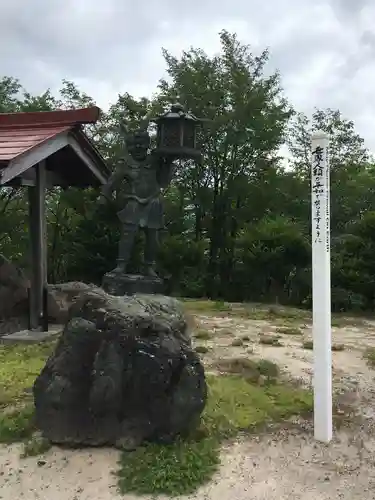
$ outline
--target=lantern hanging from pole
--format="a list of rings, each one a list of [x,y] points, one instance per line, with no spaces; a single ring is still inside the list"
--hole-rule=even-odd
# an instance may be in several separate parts
[[[170,111],[152,120],[157,126],[157,133],[156,140],[157,144],[154,153],[163,157],[172,157],[182,159],[194,159],[199,161],[201,157],[201,152],[197,140],[197,133],[202,124],[203,120],[198,118],[191,114],[186,112],[181,104],[177,103],[172,105]]]

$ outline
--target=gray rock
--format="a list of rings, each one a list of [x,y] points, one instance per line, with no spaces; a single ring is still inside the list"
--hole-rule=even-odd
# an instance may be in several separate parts
[[[68,283],[50,284],[48,286],[47,309],[49,318],[55,320],[57,323],[62,324],[66,323],[68,319],[68,312],[70,307],[76,298],[83,292],[85,292],[95,288],[95,286],[79,282],[66,282]]]
[[[131,450],[145,440],[169,441],[197,425],[206,402],[207,392],[204,370],[197,355],[192,349],[186,318],[180,302],[170,297],[151,295],[134,295],[130,297],[117,297],[109,295],[99,288],[90,286],[87,290],[79,293],[69,311],[69,319],[55,350],[35,382],[33,389],[37,423],[46,438],[55,443],[64,443],[70,445],[113,445]]]
[[[29,282],[21,270],[21,269],[0,254],[0,318],[5,318],[12,317],[15,313],[26,310],[27,312],[28,302],[28,292]]]

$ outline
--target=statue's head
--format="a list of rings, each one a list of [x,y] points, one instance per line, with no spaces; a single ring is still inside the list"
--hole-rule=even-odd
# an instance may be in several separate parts
[[[148,150],[150,146],[150,135],[146,129],[139,129],[132,134],[134,135],[129,136],[126,140],[127,147],[129,152],[133,158],[140,161],[145,159],[147,156]]]

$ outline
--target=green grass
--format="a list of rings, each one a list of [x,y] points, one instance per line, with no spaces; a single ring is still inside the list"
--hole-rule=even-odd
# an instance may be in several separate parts
[[[22,406],[11,408],[4,410],[3,408],[0,418],[0,443],[11,443],[21,441],[31,437],[32,433],[35,431],[34,418],[34,409],[32,404],[29,403]]]
[[[313,350],[313,342],[312,340],[308,340],[303,342],[302,347],[307,350]]]
[[[38,344],[16,345],[0,345],[0,443],[8,443],[22,441],[31,437],[35,429],[33,417],[34,410],[32,400],[31,388],[37,375],[39,374],[45,363],[55,344],[55,341]]]
[[[368,365],[373,368],[375,368],[375,348],[371,347],[368,347],[364,353],[363,357],[367,360]]]
[[[332,344],[331,349],[332,352],[337,352],[346,350],[345,349],[345,345],[343,344]],[[304,342],[303,341],[302,347],[307,350],[313,350],[314,347],[313,342],[312,340],[308,340]]]
[[[295,414],[305,414],[312,410],[312,395],[304,390],[279,384],[269,385],[261,387],[251,384],[239,375],[227,375],[218,377],[208,377],[209,389],[209,397],[200,429],[188,438],[167,446],[151,444],[130,453],[123,453],[118,474],[120,490],[124,494],[132,493],[150,495],[164,494],[171,496],[190,494],[196,491],[198,487],[208,482],[220,464],[220,447],[223,440],[234,437],[241,432],[252,432],[266,423],[285,419]]]
[[[210,339],[212,335],[211,334],[209,331],[205,330],[199,330],[195,332],[193,336],[194,336],[195,339],[200,340],[206,340]]]
[[[204,345],[199,345],[194,347],[195,351],[199,354],[205,354],[209,351],[209,347]]]
[[[300,328],[296,327],[291,327],[293,326],[287,327],[289,326],[285,326],[283,327],[279,327],[275,330],[278,334],[287,335],[298,336],[302,335],[302,332]]]
[[[26,441],[23,446],[23,451],[20,458],[24,458],[33,456],[37,456],[43,454],[51,448],[51,444],[48,440],[38,433],[34,433],[29,440]]]
[[[343,344],[332,344],[331,349],[333,352],[337,352],[344,351],[345,349],[345,345]]]
[[[292,327],[299,323],[311,323],[312,319],[311,311],[304,309],[299,309],[294,307],[275,305],[268,306],[264,304],[234,303],[229,303],[222,301],[212,301],[205,299],[182,299],[186,310],[196,314],[214,314],[239,317],[249,320],[268,321],[280,327],[287,326]],[[362,317],[351,314],[341,313],[332,313],[332,327],[344,327],[352,325],[360,326],[364,324],[366,317]],[[366,319],[374,319],[370,317]]]
[[[39,344],[0,346],[0,408],[6,406],[10,403],[15,406],[17,402],[24,401],[27,397],[25,391],[31,388],[36,377],[40,372],[44,365],[46,360],[53,349],[55,342],[47,342]]]
[[[210,313],[224,312],[228,312],[232,311],[232,306],[228,303],[222,301],[200,300],[185,299],[183,303],[184,303],[184,308],[189,311],[193,312]]]
[[[130,493],[155,495],[162,494],[173,496],[193,493],[200,486],[208,482],[220,465],[220,449],[224,440],[235,437],[239,433],[255,432],[259,427],[273,421],[280,421],[296,414],[304,414],[312,410],[312,395],[305,390],[280,383],[277,378],[278,372],[277,366],[266,360],[261,360],[256,363],[257,372],[270,381],[266,384],[251,383],[246,370],[250,370],[250,365],[239,363],[232,373],[208,377],[209,396],[200,427],[188,437],[181,438],[171,445],[149,444],[142,447],[133,452],[123,452],[119,466],[118,477],[120,490],[125,494]],[[18,441],[24,441],[23,456],[35,455],[47,450],[50,444],[35,434],[33,407],[30,393],[25,391],[30,388],[54,345],[50,343],[37,345],[0,347],[0,378],[2,411],[0,418],[0,442],[7,443]]]
[[[236,338],[231,342],[231,346],[234,347],[238,347],[243,346],[244,342],[241,338]]]
[[[275,347],[282,347],[283,345],[280,341],[278,336],[266,335],[261,335],[259,339],[259,343],[265,345],[267,345]]]
[[[219,360],[216,366],[221,373],[241,375],[241,377],[250,382],[255,384],[260,381],[261,377],[265,377],[268,382],[274,382],[278,377],[280,373],[278,366],[270,360],[264,359],[257,360],[244,357],[240,357],[236,358],[230,358]]]

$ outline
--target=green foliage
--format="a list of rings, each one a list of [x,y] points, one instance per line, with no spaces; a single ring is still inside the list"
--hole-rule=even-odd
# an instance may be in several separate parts
[[[127,93],[120,94],[95,125],[86,126],[85,130],[113,169],[123,154],[122,126],[131,132],[145,115],[154,116],[176,99],[195,114],[209,119],[200,136],[203,154],[203,162],[178,161],[174,180],[164,193],[166,230],[162,238],[159,259],[159,271],[168,286],[167,292],[176,296],[209,297],[217,301],[217,311],[231,313],[224,303],[248,301],[275,303],[311,307],[310,182],[310,130],[322,129],[329,133],[331,142],[332,272],[332,308],[334,312],[374,310],[375,304],[373,278],[375,271],[375,165],[352,121],[341,116],[339,110],[316,109],[311,120],[294,110],[284,98],[280,75],[269,70],[267,49],[256,54],[234,34],[223,31],[219,34],[221,47],[218,54],[210,56],[198,48],[192,48],[175,57],[163,51],[168,79],[161,79],[152,98],[136,98]],[[97,205],[97,193],[92,190],[52,189],[47,197],[48,249],[48,280],[54,282],[75,279],[100,283],[103,274],[115,265],[119,232],[116,202],[103,208]],[[70,81],[63,80],[58,96],[47,90],[39,95],[32,95],[13,77],[5,76],[0,79],[0,112],[11,112],[77,108],[95,104],[94,99]],[[2,188],[0,192],[0,252],[28,271],[29,246],[26,190]],[[136,271],[141,261],[142,235],[137,240],[131,267]],[[290,153],[289,170],[279,159],[281,145],[287,145]]]

